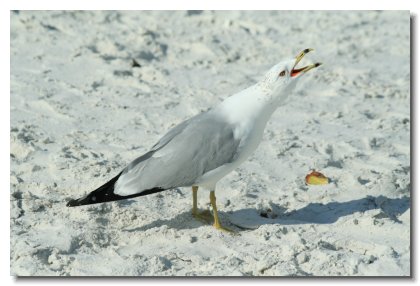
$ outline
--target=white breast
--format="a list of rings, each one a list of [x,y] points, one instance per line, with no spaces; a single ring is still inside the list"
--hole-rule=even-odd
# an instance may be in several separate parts
[[[205,174],[198,180],[197,184],[211,190],[213,189],[218,181],[237,167],[242,163],[255,151],[262,139],[265,127],[271,115],[277,107],[275,104],[270,104],[270,97],[260,89],[257,89],[253,86],[243,91],[228,98],[218,106],[215,110],[220,113],[226,119],[227,123],[234,126],[234,136],[236,140],[241,140],[238,149],[239,154],[234,162],[224,165]]]

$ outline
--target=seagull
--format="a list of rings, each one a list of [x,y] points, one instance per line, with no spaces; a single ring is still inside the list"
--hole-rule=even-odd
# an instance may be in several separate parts
[[[308,71],[321,65],[321,63],[316,63],[300,68],[296,68],[301,59],[313,49],[305,49],[294,58],[282,61],[272,67],[259,82],[227,98],[217,106],[182,122],[170,130],[146,153],[134,160],[116,176],[106,183],[84,197],[69,201],[66,206],[71,207],[122,200],[151,194],[180,187],[191,187],[193,200],[192,215],[198,220],[213,221],[213,226],[219,230],[233,232],[221,224],[218,216],[215,192],[217,182],[244,162],[254,151],[262,140],[264,129],[273,112],[280,106],[284,104],[288,96],[294,89],[299,78]],[[210,212],[199,212],[197,205],[197,193],[199,187],[208,190],[210,194],[210,201],[213,211],[212,218]]]

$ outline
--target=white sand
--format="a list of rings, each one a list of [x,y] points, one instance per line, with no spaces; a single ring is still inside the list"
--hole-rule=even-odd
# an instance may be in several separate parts
[[[11,15],[11,275],[295,275],[410,275],[410,79],[409,12],[141,12],[105,13],[19,12]],[[322,61],[324,66],[305,75],[289,102],[275,113],[268,125],[262,143],[252,157],[218,184],[217,195],[222,221],[240,232],[240,236],[231,236],[192,219],[190,212],[192,197],[189,188],[175,190],[136,199],[77,208],[65,208],[66,200],[86,194],[116,175],[126,164],[147,150],[172,126],[219,103],[224,98],[254,83],[274,64],[309,47],[317,49],[305,61]],[[329,186],[305,186],[304,177],[313,167],[334,180]],[[208,192],[203,190],[199,195],[201,209],[208,208]],[[134,58],[142,67],[130,67]]]

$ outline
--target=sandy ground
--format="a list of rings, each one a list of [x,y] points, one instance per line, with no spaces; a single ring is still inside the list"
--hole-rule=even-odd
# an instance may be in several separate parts
[[[409,12],[218,12],[180,11],[173,12],[12,12],[11,20],[11,275],[208,275],[321,276],[410,275],[410,79]],[[190,213],[192,199],[190,189],[182,188],[137,199],[76,208],[65,208],[66,201],[86,194],[117,174],[126,164],[146,151],[170,128],[180,122],[217,104],[226,97],[258,81],[268,68],[308,47],[316,48],[306,61],[323,61],[322,67],[305,75],[285,106],[279,108],[268,124],[261,145],[249,160],[218,183],[217,195],[222,221],[241,235],[234,236],[219,232],[210,226],[193,219]],[[313,167],[330,177],[333,182],[326,186],[306,186],[303,178]],[[202,190],[199,194],[200,208],[208,209],[208,191]],[[140,65],[133,68],[133,59]]]

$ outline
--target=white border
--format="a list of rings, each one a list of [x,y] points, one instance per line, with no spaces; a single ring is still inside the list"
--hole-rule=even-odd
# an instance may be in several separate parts
[[[66,9],[75,10],[85,9],[86,10],[183,10],[188,9],[192,10],[196,9],[207,10],[217,9],[226,10],[237,10],[241,9],[252,10],[409,10],[415,8],[412,0],[392,0],[372,1],[362,0],[340,1],[332,0],[314,1],[306,0],[292,1],[270,0],[236,1],[219,0],[205,1],[183,0],[174,1],[166,0],[140,1],[125,0],[111,1],[85,1],[81,0],[67,1],[40,0],[34,1],[28,1],[16,0],[10,1],[7,5],[9,9],[44,10]]]
[[[10,10],[60,10],[64,9],[79,10],[153,10],[161,9],[170,10],[198,9],[205,10],[211,9],[234,10],[242,9],[251,10],[410,10],[412,15],[419,16],[416,1],[404,0],[370,1],[365,0],[337,1],[330,0],[318,1],[303,0],[291,1],[274,0],[240,1],[214,0],[205,2],[188,0],[176,1],[163,0],[143,1],[124,0],[112,1],[89,1],[81,0],[63,1],[41,0],[33,1],[11,0],[1,4],[0,14],[1,51],[0,55],[1,79],[0,109],[1,143],[1,168],[2,196],[0,209],[1,213],[1,266],[1,285],[8,285],[16,283],[23,284],[42,284],[75,283],[79,285],[122,284],[120,283],[141,284],[181,283],[185,284],[208,283],[233,284],[245,283],[284,284],[303,284],[307,282],[323,284],[337,283],[333,280],[324,280],[300,279],[294,280],[286,279],[256,279],[214,280],[156,279],[92,280],[86,279],[18,280],[10,277],[10,211],[9,207],[10,173],[10,139],[9,135],[10,129]],[[380,279],[369,280],[357,279],[341,280],[338,283],[355,283],[365,285],[376,283],[384,284],[399,282],[409,282],[408,280]],[[414,211],[415,215],[412,222],[416,230],[418,226],[418,212]],[[413,122],[415,129],[411,131],[419,134],[419,125]],[[419,100],[415,100],[414,112],[419,110]],[[420,176],[418,168],[412,175],[413,179]],[[413,247],[415,260],[417,263],[417,247]],[[414,274],[418,274],[418,264],[414,263]],[[419,82],[418,72],[412,80]],[[417,56],[412,64],[417,65]],[[414,160],[418,162],[418,151]],[[414,92],[411,96],[418,96]],[[413,193],[418,192],[414,188],[414,184]],[[416,242],[416,236],[412,242]],[[418,141],[414,138],[413,143]]]

